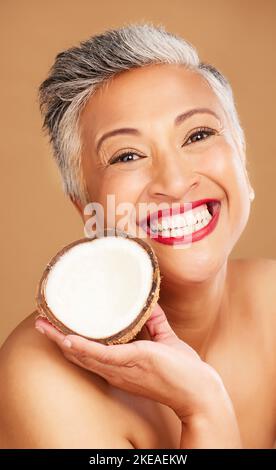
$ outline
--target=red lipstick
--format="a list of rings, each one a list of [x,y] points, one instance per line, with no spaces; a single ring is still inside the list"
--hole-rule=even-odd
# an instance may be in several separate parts
[[[219,200],[215,200],[210,198],[191,202],[192,203],[185,203],[178,206],[180,207],[159,210],[154,213],[148,215],[140,224],[146,232],[149,237],[160,243],[171,245],[176,244],[182,244],[194,242],[200,240],[206,236],[214,230],[217,224],[219,216],[221,204]],[[213,217],[206,226],[188,235],[184,235],[179,237],[172,237],[174,236],[166,237],[162,236],[157,232],[153,232],[150,227],[150,223],[151,223],[157,219],[167,216],[171,216],[176,214],[180,214],[188,211],[203,204],[207,204],[209,211]]]

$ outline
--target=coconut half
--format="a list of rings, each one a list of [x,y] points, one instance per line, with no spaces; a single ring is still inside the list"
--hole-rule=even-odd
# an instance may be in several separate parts
[[[39,316],[46,317],[48,321],[65,334],[77,334],[89,339],[106,344],[116,344],[129,342],[136,336],[150,316],[153,309],[159,298],[160,282],[160,272],[156,255],[150,245],[143,240],[115,230],[105,229],[102,234],[92,239],[85,238],[72,242],[57,253],[47,265],[40,280],[37,291],[36,300]]]

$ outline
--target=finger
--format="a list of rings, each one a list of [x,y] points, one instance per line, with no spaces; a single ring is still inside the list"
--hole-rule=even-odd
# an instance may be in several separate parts
[[[77,335],[67,335],[65,338],[71,342],[71,350],[77,352],[85,357],[90,357],[102,363],[107,365],[118,366],[127,366],[131,367],[137,360],[141,355],[141,349],[135,342],[133,343],[113,345],[105,345],[101,343],[87,339]]]
[[[158,303],[157,303],[150,317],[146,323],[147,328],[152,340],[156,342],[161,342],[164,344],[175,345],[181,341],[175,333],[171,327],[163,310]]]
[[[67,336],[62,333],[49,322],[43,319],[44,320],[35,323],[36,326],[43,328],[45,335],[59,346],[65,358],[76,365],[88,370],[96,373],[106,379],[107,379],[106,373],[109,372],[110,367],[98,361],[85,349],[75,350],[70,347],[64,343],[65,338],[67,341]]]
[[[99,342],[88,339],[78,335],[65,335],[56,328],[46,319],[36,319],[35,326],[41,327],[44,331],[47,337],[57,343],[62,350],[70,350],[71,354],[75,354],[83,363],[87,363],[87,358],[92,358],[104,364],[108,365],[132,367],[133,365],[137,363],[137,358],[141,353],[141,348],[135,342],[133,343],[117,345],[105,345]],[[70,346],[68,343],[69,340]]]
[[[167,345],[171,347],[171,346],[182,351],[187,354],[191,355],[200,359],[200,357],[193,348],[192,348],[185,342],[180,339],[176,334],[171,327],[163,310],[158,303],[157,303],[149,319],[146,323],[146,326],[153,341]]]
[[[53,341],[65,352],[69,351],[71,356],[74,355],[77,360],[82,364],[87,363],[87,359],[90,358],[91,360],[90,362],[97,360],[100,356],[100,349],[102,345],[100,343],[92,342],[97,345],[93,347],[91,346],[92,341],[88,340],[77,335],[66,335],[61,332],[53,325],[46,319],[40,319],[35,322],[35,326],[42,328],[46,336]]]
[[[66,335],[64,334],[51,324],[48,320],[39,318],[35,323],[35,327],[37,327],[42,328],[42,329],[46,336],[58,344],[58,346],[62,346],[64,341],[66,337]]]
[[[105,381],[110,382],[110,379],[107,372],[106,367],[108,366],[101,366],[101,368],[99,368],[99,362],[93,361],[92,363],[91,358],[88,362],[84,361],[84,358],[79,359],[76,355],[68,353],[68,351],[63,351],[63,354],[66,359],[70,362],[77,366],[94,373],[99,376],[103,378]]]
[[[125,383],[130,381],[132,384],[132,375],[129,374],[129,368],[124,369],[120,366],[113,365],[100,362],[85,353],[77,351],[72,353],[71,348],[63,352],[65,358],[76,365],[82,367],[82,368],[94,373],[102,378],[109,383],[115,386],[120,388]]]

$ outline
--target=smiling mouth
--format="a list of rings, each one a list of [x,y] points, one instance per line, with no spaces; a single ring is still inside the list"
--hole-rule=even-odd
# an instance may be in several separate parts
[[[215,227],[214,221],[217,220],[221,204],[219,200],[210,200],[203,200],[201,204],[195,203],[193,208],[185,211],[182,207],[180,212],[174,213],[172,211],[168,212],[163,215],[158,213],[158,218],[153,216],[153,220],[150,218],[147,219],[147,232],[155,238],[168,239],[183,239],[194,234],[205,236],[208,233]],[[197,237],[199,240],[201,237]]]

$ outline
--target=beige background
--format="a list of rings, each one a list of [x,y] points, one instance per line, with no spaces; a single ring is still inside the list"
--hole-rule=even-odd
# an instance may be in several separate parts
[[[198,0],[194,2],[182,0],[97,1],[89,0],[0,0],[1,112],[1,217],[1,298],[0,343],[4,340],[14,327],[35,309],[34,299],[37,283],[46,263],[64,245],[73,240],[84,236],[81,220],[70,201],[62,193],[59,176],[51,155],[51,150],[41,130],[41,121],[37,100],[37,88],[46,75],[57,53],[95,34],[131,21],[149,20],[162,23],[168,30],[181,35],[197,47],[202,60],[213,63],[230,79],[239,113],[247,138],[249,169],[256,195],[248,225],[231,257],[259,257],[276,258],[274,208],[276,201],[276,150],[274,109],[276,92],[275,27],[276,0]]]

